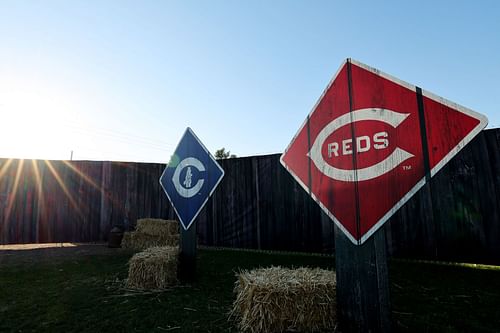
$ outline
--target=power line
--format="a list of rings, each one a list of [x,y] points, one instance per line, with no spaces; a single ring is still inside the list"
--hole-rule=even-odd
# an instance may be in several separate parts
[[[128,143],[144,146],[155,149],[165,151],[169,151],[168,148],[172,149],[173,145],[165,142],[128,134],[120,133],[120,132],[97,128],[88,128],[71,124],[67,124],[66,127],[70,129],[86,133],[90,133],[102,137],[107,137],[119,142]]]
[[[96,157],[96,155],[92,155],[91,152],[95,152],[104,155],[113,157],[105,159],[116,160],[116,157],[119,157],[121,161],[131,161],[129,160],[144,162],[148,162],[148,159],[145,159],[144,156],[140,156],[136,154],[129,154],[131,153],[124,154],[120,152],[114,151],[110,151],[99,149],[92,148],[85,146],[76,146],[80,149],[74,149],[73,160],[104,160],[100,157]],[[164,157],[164,161],[168,160],[169,156],[165,155]],[[160,159],[154,159],[157,160],[162,160]],[[83,154],[81,153],[83,150]]]

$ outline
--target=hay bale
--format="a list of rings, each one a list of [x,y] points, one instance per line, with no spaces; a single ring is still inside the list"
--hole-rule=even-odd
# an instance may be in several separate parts
[[[132,234],[135,232],[124,232],[122,240],[121,245],[122,248],[131,249],[135,248],[133,247]]]
[[[164,289],[177,283],[178,248],[173,247],[153,247],[136,254],[129,260],[129,270],[127,282],[127,287],[135,289],[148,290],[159,290]]]
[[[335,272],[326,270],[305,268],[292,269],[277,267],[252,270],[239,273],[235,288],[236,298],[230,315],[236,319],[241,331],[254,333],[273,332],[283,332],[289,330],[309,332],[314,331],[333,331],[336,326],[336,279]]]
[[[137,219],[136,232],[137,232],[153,236],[159,236],[163,237],[177,235],[179,234],[179,223],[174,220],[168,220],[147,218]]]
[[[132,249],[137,250],[143,250],[151,247],[166,246],[173,246],[177,247],[179,244],[179,235],[165,235],[155,236],[139,232],[125,232],[121,244],[122,248]]]

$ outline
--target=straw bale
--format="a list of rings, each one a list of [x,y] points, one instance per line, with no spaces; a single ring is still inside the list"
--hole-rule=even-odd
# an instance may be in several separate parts
[[[178,249],[174,247],[152,247],[136,254],[130,259],[127,286],[129,288],[145,290],[161,290],[173,285],[177,284]]]
[[[121,247],[123,248],[132,249],[132,236],[133,232],[124,232],[123,237],[121,243]]]
[[[168,235],[154,236],[142,233],[137,231],[135,232],[125,232],[121,244],[122,248],[125,248],[137,250],[141,250],[146,249],[150,247],[161,246],[179,246],[179,235]]]
[[[145,234],[153,236],[159,236],[163,237],[175,235],[179,235],[179,223],[174,220],[168,220],[147,218],[137,219],[136,231]]]
[[[235,318],[241,331],[255,333],[293,331],[310,332],[335,330],[336,324],[336,279],[335,272],[326,270],[305,268],[292,269],[277,267],[271,267],[247,271],[243,271],[238,274],[238,279],[235,285],[236,300],[234,302],[231,317]]]

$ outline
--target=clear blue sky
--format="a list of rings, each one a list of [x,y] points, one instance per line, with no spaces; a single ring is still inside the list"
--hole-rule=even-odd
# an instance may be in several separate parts
[[[75,159],[167,162],[186,127],[190,126],[211,152],[223,146],[239,156],[281,152],[288,144],[344,59],[351,57],[488,116],[490,127],[499,127],[500,120],[500,2],[496,1],[274,1],[114,1],[90,0],[32,1],[0,0],[0,157],[68,159],[73,149]]]

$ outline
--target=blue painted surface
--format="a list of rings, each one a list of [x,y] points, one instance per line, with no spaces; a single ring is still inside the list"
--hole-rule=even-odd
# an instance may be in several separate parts
[[[160,179],[160,183],[176,212],[182,226],[187,230],[191,225],[221,180],[225,173],[219,165],[190,128],[187,128],[168,164]]]

